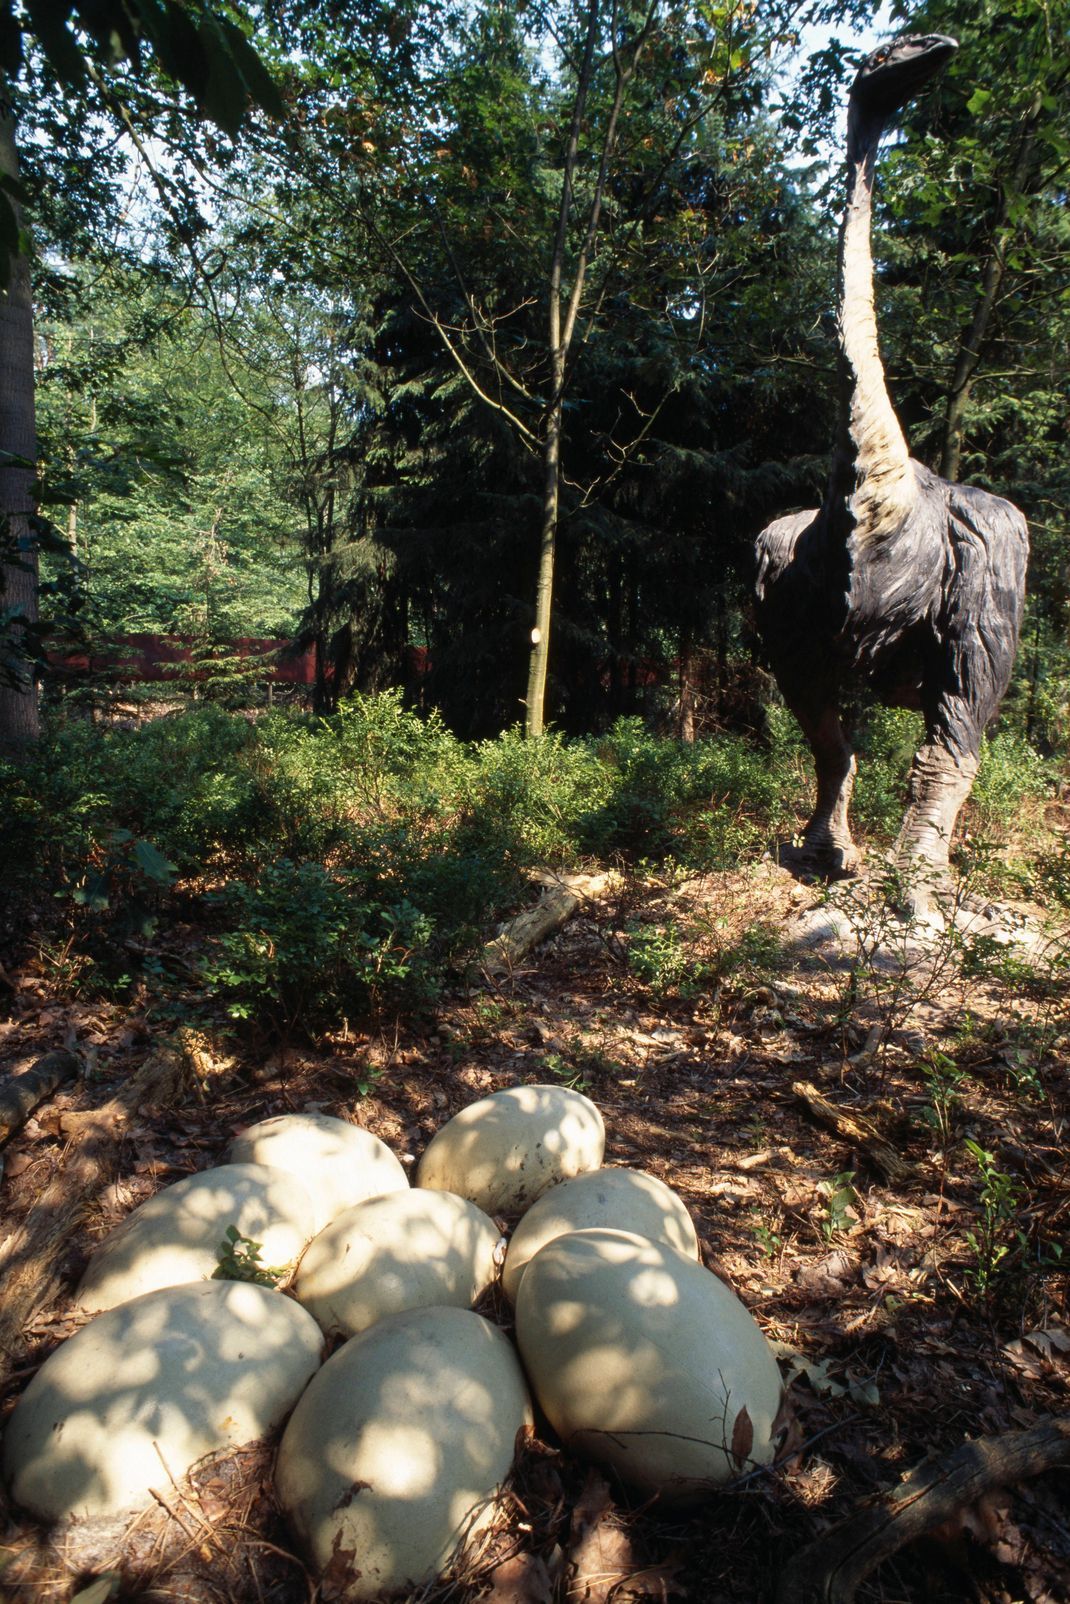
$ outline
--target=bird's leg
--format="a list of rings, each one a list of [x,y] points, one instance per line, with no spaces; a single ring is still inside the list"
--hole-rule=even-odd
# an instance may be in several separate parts
[[[908,910],[915,916],[934,912],[938,899],[950,889],[949,849],[958,815],[972,787],[978,766],[977,754],[952,750],[929,740],[917,752],[911,772],[908,805],[894,851],[894,862],[903,879]]]
[[[857,766],[836,709],[828,705],[815,715],[793,704],[792,708],[806,736],[814,756],[817,781],[817,797],[814,811],[803,832],[803,859],[825,874],[839,878],[856,873],[860,865],[860,855],[851,837],[847,815]]]

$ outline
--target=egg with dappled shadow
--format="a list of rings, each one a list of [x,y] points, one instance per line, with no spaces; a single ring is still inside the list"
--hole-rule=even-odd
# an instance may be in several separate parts
[[[447,1192],[408,1187],[404,1190],[369,1199],[339,1214],[308,1246],[300,1262],[295,1288],[298,1299],[315,1317],[324,1331],[352,1336],[389,1314],[430,1305],[470,1307],[497,1276],[496,1251],[501,1238],[497,1225],[471,1202]]]
[[[523,1216],[512,1235],[502,1275],[503,1290],[513,1303],[526,1266],[535,1253],[548,1242],[567,1233],[589,1228],[606,1227],[630,1231],[668,1244],[692,1259],[699,1259],[699,1243],[690,1215],[677,1194],[657,1177],[641,1171],[609,1167],[573,1178],[544,1193]]]
[[[152,1490],[182,1477],[203,1456],[259,1440],[284,1418],[319,1365],[324,1340],[315,1320],[295,1302],[273,1290],[245,1283],[219,1281],[155,1291],[97,1316],[50,1355],[20,1398],[5,1429],[2,1450],[3,1476],[16,1502],[45,1520],[106,1515],[151,1504]]]
[[[220,1266],[229,1229],[259,1247],[259,1265],[281,1270],[295,1263],[314,1228],[314,1211],[307,1192],[295,1177],[283,1170],[260,1164],[226,1164],[198,1173],[166,1187],[138,1207],[99,1244],[91,1258],[76,1294],[75,1303],[90,1313],[107,1309],[151,1291],[212,1278]]]
[[[359,1601],[415,1588],[435,1579],[468,1540],[493,1519],[498,1492],[512,1465],[517,1432],[532,1420],[527,1391],[517,1354],[502,1331],[471,1311],[439,1306],[390,1316],[345,1344],[327,1362],[302,1397],[284,1433],[277,1460],[276,1486],[279,1502],[306,1555],[321,1575],[325,1595]]]
[[[719,1277],[673,1248],[629,1232],[594,1228],[558,1237],[537,1251],[523,1272],[516,1303],[517,1340],[537,1400],[567,1449],[611,1467],[632,1487],[670,1499],[687,1499],[711,1485],[721,1485],[772,1459],[774,1426],[781,1399],[781,1380],[772,1351],[750,1313]]]
[[[246,1128],[233,1140],[229,1152],[230,1162],[256,1162],[289,1171],[302,1183],[313,1203],[315,1232],[322,1230],[339,1212],[368,1198],[409,1188],[409,1179],[399,1160],[386,1144],[370,1132],[339,1118],[314,1112],[303,1112],[272,1117]]]
[[[597,1107],[581,1093],[554,1084],[512,1087],[492,1094],[464,1108],[438,1131],[423,1155],[415,1179],[420,1187],[451,1191],[470,1200],[488,1214],[512,1214],[528,1207],[546,1188],[602,1165],[606,1130]]]

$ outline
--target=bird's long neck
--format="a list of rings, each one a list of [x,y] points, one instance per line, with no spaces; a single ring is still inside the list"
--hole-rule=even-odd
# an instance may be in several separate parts
[[[848,131],[848,184],[845,213],[839,239],[839,345],[840,397],[837,441],[826,494],[826,521],[836,536],[852,537],[856,553],[891,536],[900,527],[917,494],[906,442],[890,402],[880,357],[874,301],[871,225],[874,163],[883,125],[865,121],[851,104]]]

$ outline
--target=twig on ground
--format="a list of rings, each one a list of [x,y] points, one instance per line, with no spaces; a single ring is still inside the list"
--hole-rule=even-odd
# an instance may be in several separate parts
[[[1070,1465],[1070,1416],[1053,1418],[1033,1428],[966,1442],[945,1458],[921,1465],[896,1487],[883,1494],[834,1530],[823,1534],[794,1558],[778,1589],[777,1604],[852,1604],[857,1588],[874,1569],[912,1541],[928,1533],[994,1489],[1029,1479],[1057,1466]]]

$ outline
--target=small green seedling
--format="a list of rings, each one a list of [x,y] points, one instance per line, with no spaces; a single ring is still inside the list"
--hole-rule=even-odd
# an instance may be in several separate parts
[[[268,1267],[261,1264],[260,1259],[263,1245],[255,1240],[242,1235],[234,1224],[226,1227],[225,1240],[218,1246],[217,1255],[219,1262],[211,1278],[225,1280],[246,1282],[275,1289],[285,1278],[288,1272],[286,1267]]]
[[[842,1171],[830,1180],[819,1183],[817,1190],[819,1196],[823,1201],[823,1211],[819,1222],[821,1233],[827,1242],[857,1222],[858,1214],[856,1209],[857,1195],[853,1187],[855,1171]]]

